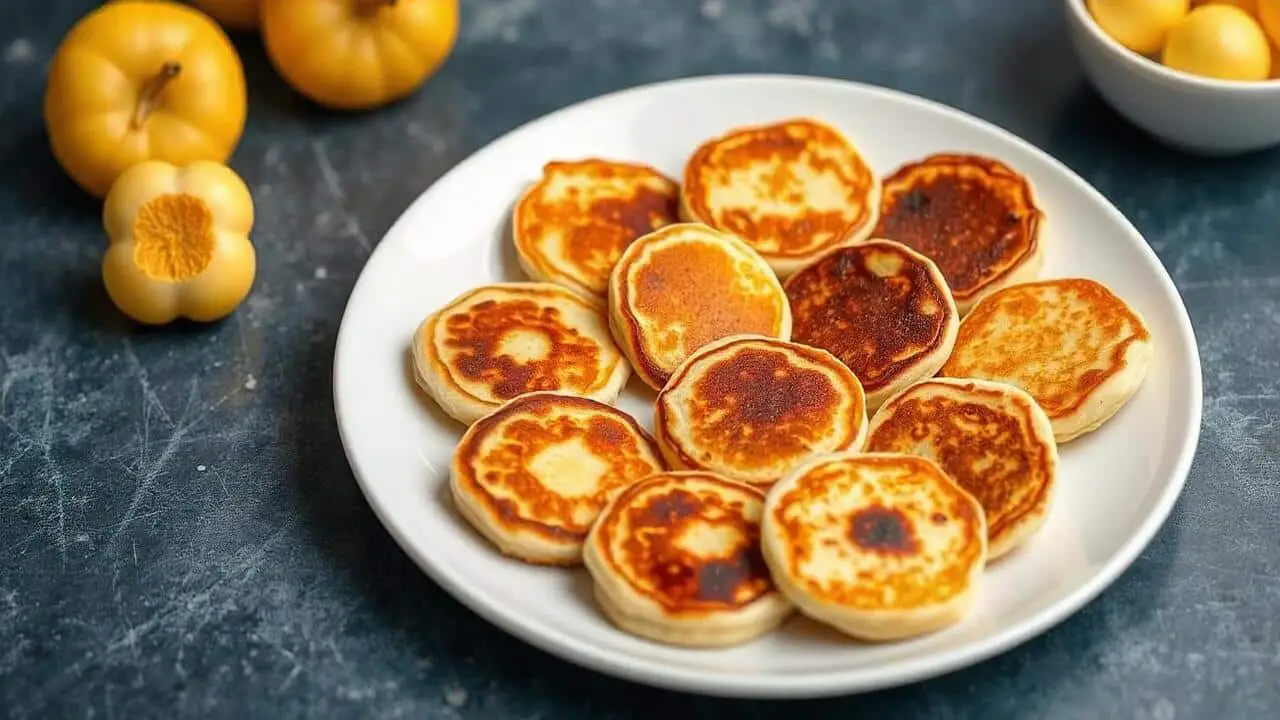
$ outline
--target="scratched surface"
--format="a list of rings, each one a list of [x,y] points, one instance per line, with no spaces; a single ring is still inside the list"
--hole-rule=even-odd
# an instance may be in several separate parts
[[[270,70],[255,36],[238,38],[251,86],[251,117],[233,163],[255,192],[260,276],[249,300],[233,318],[212,327],[142,330],[119,318],[101,289],[99,208],[65,179],[47,151],[39,112],[45,69],[59,37],[92,2],[0,3],[0,158],[0,511],[0,714],[13,717],[353,717],[600,718],[672,713],[826,717],[1263,718],[1280,706],[1280,289],[1280,153],[1210,163],[1173,154],[1128,128],[1085,86],[1067,46],[1056,3],[858,1],[466,0],[460,44],[443,71],[413,99],[382,112],[345,117],[317,111],[291,93]],[[931,682],[860,698],[794,705],[724,702],[654,691],[591,674],[525,646],[476,618],[419,573],[378,524],[357,490],[339,445],[330,396],[331,355],[342,307],[370,249],[412,198],[468,153],[516,125],[572,101],[640,82],[711,72],[767,70],[835,75],[889,85],[949,103],[1009,128],[1064,160],[1114,201],[1145,233],[1185,295],[1202,348],[1206,392],[1203,437],[1186,492],[1166,527],[1128,573],[1074,619],[1002,657]]]

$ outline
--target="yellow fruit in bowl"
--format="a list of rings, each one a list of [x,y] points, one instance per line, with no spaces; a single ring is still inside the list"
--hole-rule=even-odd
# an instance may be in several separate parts
[[[1273,45],[1280,47],[1280,0],[1256,0],[1256,16]]]
[[[1266,35],[1259,23],[1241,9],[1227,5],[1214,4],[1196,8],[1169,31],[1161,60],[1168,67],[1195,75],[1222,80],[1254,81],[1267,79],[1271,71],[1271,48]]]
[[[1144,55],[1151,55],[1159,52],[1164,44],[1167,32],[1189,12],[1190,0],[1087,0],[1086,6],[1091,16],[1104,32],[1126,48]]]

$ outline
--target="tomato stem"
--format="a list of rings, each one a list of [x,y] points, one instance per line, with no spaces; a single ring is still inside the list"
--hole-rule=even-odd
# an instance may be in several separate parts
[[[162,66],[160,71],[144,83],[140,91],[139,96],[132,118],[131,124],[134,129],[140,129],[150,114],[154,111],[160,95],[169,82],[178,76],[181,71],[180,63],[173,61],[167,61]]]

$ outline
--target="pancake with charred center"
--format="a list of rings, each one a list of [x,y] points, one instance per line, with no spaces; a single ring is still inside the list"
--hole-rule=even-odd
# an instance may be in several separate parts
[[[609,273],[623,251],[635,238],[678,220],[678,184],[649,166],[594,158],[552,162],[545,164],[540,180],[533,184],[518,201],[513,214],[513,240],[522,268],[532,279],[559,283],[581,293],[603,299],[607,294]]]
[[[735,480],[767,487],[813,454],[861,449],[867,424],[864,393],[854,373],[827,351],[773,338],[738,335],[711,343],[698,350],[679,368],[659,394],[655,414],[655,435],[669,467],[712,471]]]
[[[981,581],[987,554],[984,514],[978,501],[957,485],[931,460],[903,454],[845,453],[812,459],[775,485],[767,496],[761,530],[762,552],[777,586],[804,614],[858,639],[881,641],[908,638],[941,629],[962,619],[971,607]]]
[[[701,144],[687,161],[681,191],[681,214],[684,219],[701,222],[740,236],[762,255],[779,276],[784,278],[827,249],[842,242],[864,239],[874,226],[879,206],[879,179],[847,137],[833,127],[811,119],[798,118],[772,124],[739,128]]]
[[[876,239],[833,249],[788,279],[784,284],[793,312],[793,341],[827,350],[853,370],[865,390],[868,412],[873,412],[888,397],[921,378],[934,375],[951,352],[958,326],[958,313],[943,276],[933,262],[908,247],[889,240]]]
[[[944,274],[961,315],[967,312],[979,298],[1008,285],[1036,279],[1042,269],[1044,213],[1037,205],[1030,180],[1008,166],[989,157],[967,154],[937,154],[902,166],[883,181],[878,223],[872,235],[892,239],[915,249],[933,260]]]
[[[945,376],[986,379],[1012,384],[1027,391],[1047,414],[1059,445],[1099,428],[1133,397],[1146,377],[1154,352],[1151,334],[1140,314],[1103,284],[1088,278],[1064,278],[1013,285],[990,295],[979,302],[961,324],[953,353],[939,373]]]
[[[746,642],[770,631],[792,612],[792,606],[774,587],[759,551],[759,523],[765,496],[762,490],[709,473],[678,471],[653,475],[638,482],[620,494],[600,515],[584,545],[584,563],[594,582],[595,598],[605,616],[621,630],[659,642],[687,646],[726,646]]]
[[[929,458],[982,504],[987,526],[988,562],[1006,554],[1038,532],[1047,515],[1057,483],[1058,455],[1050,421],[1032,397],[1024,391],[1008,384],[974,379],[934,378],[916,383],[884,403],[872,419],[865,451],[903,453]]]
[[[661,390],[672,372],[692,353],[707,343],[735,334],[754,334],[788,339],[791,331],[791,314],[787,298],[777,278],[760,256],[739,238],[698,223],[676,223],[637,239],[624,251],[610,278],[610,329],[639,377],[654,390]]]
[[[574,565],[581,563],[582,543],[599,513],[614,496],[639,479],[664,470],[655,442],[629,415],[607,404],[562,393],[538,392],[521,395],[469,427],[455,450],[449,486],[456,509],[474,528],[504,554],[533,564]]]
[[[630,375],[630,367],[610,336],[604,304],[583,297],[562,286],[550,283],[527,282],[487,284],[464,293],[426,317],[415,332],[412,351],[416,383],[449,415],[467,425],[521,394],[541,390],[558,390],[610,403],[614,402]]]

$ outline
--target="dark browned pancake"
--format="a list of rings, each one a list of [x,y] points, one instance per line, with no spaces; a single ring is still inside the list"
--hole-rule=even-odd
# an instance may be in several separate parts
[[[853,370],[865,390],[869,412],[873,410],[890,395],[917,380],[932,375],[944,363],[951,350],[958,325],[958,314],[942,275],[934,263],[912,249],[892,241],[877,239],[833,249],[788,279],[784,285],[792,310],[792,340],[827,350]]]
[[[813,454],[861,448],[867,426],[864,393],[854,373],[827,351],[777,339],[754,336],[733,336],[704,346],[678,369],[656,399],[655,434],[669,467],[716,472],[732,479],[765,487]]]
[[[988,157],[971,154],[937,154],[904,165],[883,180],[879,218],[872,236],[893,239],[921,252],[936,263],[946,279],[960,312],[964,313],[983,295],[1013,283],[1034,279],[1040,271],[1043,255],[1040,237],[1045,214],[1036,203],[1030,180],[1003,163]]]
[[[582,542],[600,512],[614,496],[639,479],[664,470],[659,450],[651,436],[629,415],[607,404],[561,393],[537,392],[520,396],[470,426],[455,449],[450,486],[455,504],[463,516],[504,553],[532,563],[570,565],[580,563]]]

